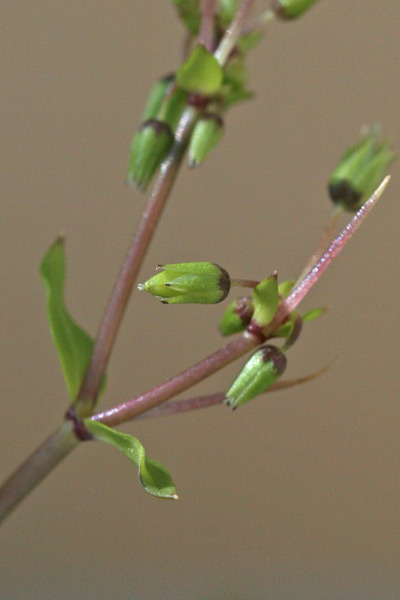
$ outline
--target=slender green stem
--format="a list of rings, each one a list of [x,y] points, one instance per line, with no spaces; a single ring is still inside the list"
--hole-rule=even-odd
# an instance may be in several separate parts
[[[3,484],[0,490],[0,522],[8,516],[11,512],[24,498],[54,467],[60,463],[79,442],[74,434],[71,421],[66,421],[29,456]]]

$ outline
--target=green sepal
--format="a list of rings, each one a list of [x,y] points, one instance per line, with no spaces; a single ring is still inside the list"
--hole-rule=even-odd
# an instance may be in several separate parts
[[[206,262],[198,262],[194,263],[184,263],[161,265],[162,271],[148,280],[143,284],[138,285],[139,290],[144,290],[159,298],[162,302],[167,304],[184,303],[193,303],[208,304],[221,302],[229,293],[231,283],[228,273],[221,267],[212,263]]]
[[[379,142],[377,129],[372,129],[362,141],[348,149],[342,157],[330,178],[328,184],[329,195],[332,201],[346,210],[355,211],[366,201],[379,185],[386,174],[389,164],[394,160],[395,156],[391,149],[387,140]]]
[[[327,308],[325,307],[319,307],[310,310],[303,314],[302,319],[303,317],[303,322],[310,322],[316,319],[327,312]]]
[[[223,120],[218,114],[210,112],[205,112],[197,122],[191,135],[188,154],[189,156],[189,167],[195,167],[201,164],[207,157],[213,149],[217,146],[223,135]]]
[[[227,65],[224,70],[224,84],[230,84],[235,88],[244,89],[248,81],[248,74],[246,66],[244,62],[243,58],[239,57],[230,61]]]
[[[286,357],[279,348],[271,345],[267,345],[256,350],[244,366],[226,394],[226,398],[225,403],[233,409],[237,408],[248,402],[271,387],[280,377],[283,373],[286,367]]]
[[[187,93],[183,89],[177,88],[174,91],[166,96],[162,105],[159,110],[157,117],[160,120],[168,124],[172,132],[174,133],[179,122],[187,101]]]
[[[150,119],[157,118],[164,101],[166,95],[173,84],[175,79],[175,74],[171,74],[159,79],[153,86],[148,97],[141,119],[141,123]]]
[[[128,434],[119,432],[101,423],[88,419],[84,419],[84,424],[86,428],[95,440],[104,442],[114,447],[127,456],[138,468],[138,474],[140,483],[148,493],[159,498],[168,499],[178,499],[176,488],[170,475],[164,466],[160,463],[146,457],[144,448],[140,442],[134,437]]]
[[[245,55],[254,49],[264,37],[264,31],[251,31],[251,32],[241,35],[237,43],[237,46],[240,52]]]
[[[272,320],[277,310],[279,302],[279,297],[277,279],[277,274],[275,273],[259,283],[253,291],[253,297],[254,309],[253,322],[257,325],[262,328],[266,327]]]
[[[181,20],[187,28],[192,35],[197,35],[199,32],[201,20],[200,0],[172,0],[172,2],[175,6],[178,12],[179,16]]]
[[[194,49],[189,57],[183,65],[179,69],[176,76],[178,85],[188,92],[200,94],[208,96],[215,94],[219,91],[223,80],[223,71],[216,58],[202,45],[198,45]]]
[[[168,124],[155,119],[150,119],[142,124],[141,130],[135,136],[132,143],[128,172],[128,181],[131,185],[134,181],[142,190],[145,190],[156,170],[165,157],[173,142],[173,135]]]
[[[319,0],[274,0],[273,4],[273,8],[278,17],[285,19],[294,19],[299,17],[302,15],[315,4]]]
[[[218,23],[221,27],[223,29],[227,28],[233,19],[236,15],[238,7],[238,0],[219,0],[217,10],[217,19]]]
[[[231,335],[245,330],[250,323],[254,310],[252,299],[249,297],[244,297],[235,300],[228,306],[219,324],[219,329],[222,335],[225,336]]]
[[[64,239],[60,237],[55,242],[47,251],[41,263],[40,272],[45,288],[47,300],[47,313],[51,332],[59,357],[63,373],[71,400],[75,402],[91,355],[94,343],[92,339],[74,320],[65,306],[64,292],[66,267],[65,260]],[[105,388],[105,379],[103,379],[101,391]]]
[[[281,282],[278,287],[278,291],[280,295],[281,296],[285,299],[286,299],[292,290],[294,286],[294,280],[287,280],[282,282]]]

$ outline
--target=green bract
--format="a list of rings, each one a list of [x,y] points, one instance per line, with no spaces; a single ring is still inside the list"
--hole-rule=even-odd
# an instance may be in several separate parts
[[[245,330],[250,323],[254,310],[252,299],[248,297],[244,297],[235,300],[228,306],[219,324],[219,329],[222,335],[225,336],[231,335]]]
[[[221,139],[223,134],[223,120],[218,114],[210,112],[205,112],[198,121],[195,126],[190,139],[189,148],[189,163],[190,167],[195,167],[201,164],[206,159],[210,152],[214,149]]]
[[[223,80],[223,71],[216,58],[201,45],[196,46],[187,60],[178,71],[176,76],[179,86],[190,93],[202,94],[207,96],[215,94],[219,91]]]
[[[279,348],[271,345],[267,345],[262,347],[255,352],[246,363],[226,394],[226,403],[234,409],[246,403],[255,397],[264,392],[274,384],[283,373],[286,367],[286,358]]]
[[[81,385],[93,348],[93,340],[75,321],[67,310],[64,300],[65,268],[64,240],[60,237],[48,250],[41,263],[40,271],[45,287],[47,299],[47,311],[51,332],[60,360],[64,376],[71,399],[75,401]]]
[[[228,273],[221,267],[212,263],[206,262],[189,263],[169,264],[160,266],[163,270],[144,283],[137,286],[141,290],[145,290],[161,299],[162,302],[167,304],[182,303],[199,303],[204,304],[217,303],[223,300],[229,292],[230,288],[230,279]]]
[[[344,154],[329,181],[328,187],[330,196],[333,202],[348,210],[355,211],[368,199],[382,181],[389,165],[394,160],[394,154],[391,150],[388,141],[378,142],[376,131],[372,131],[358,144],[352,147]]]
[[[292,19],[296,18],[300,16],[315,4],[319,0],[273,0],[273,8],[275,12],[280,18],[287,19]]]
[[[140,442],[134,437],[130,435],[121,433],[103,424],[89,419],[85,419],[84,424],[86,428],[95,440],[104,442],[113,446],[119,450],[133,462],[138,468],[139,479],[141,484],[147,492],[159,498],[174,499],[178,498],[175,486],[170,475],[164,466],[160,463],[146,457],[144,448]]]
[[[260,282],[253,291],[253,299],[254,309],[253,322],[261,328],[266,327],[272,320],[277,310],[279,302],[279,297],[277,279],[277,274],[275,273],[266,279]]]

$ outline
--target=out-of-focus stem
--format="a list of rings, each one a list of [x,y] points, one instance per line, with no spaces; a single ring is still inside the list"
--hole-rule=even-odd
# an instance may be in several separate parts
[[[228,59],[243,29],[250,12],[254,4],[255,0],[242,0],[242,2],[235,17],[229,26],[214,55],[220,64],[224,65]]]
[[[199,37],[199,43],[204,45],[208,51],[212,52],[214,48],[214,22],[217,5],[217,0],[203,0],[202,10],[202,14],[200,30]]]
[[[0,523],[46,475],[67,456],[72,449],[79,443],[73,432],[71,421],[66,421],[29,456],[3,484],[0,489]]]

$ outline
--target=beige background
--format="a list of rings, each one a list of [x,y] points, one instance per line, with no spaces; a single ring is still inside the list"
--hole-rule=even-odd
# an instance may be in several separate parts
[[[170,467],[182,499],[175,503],[155,500],[142,492],[131,464],[109,448],[87,444],[74,453],[53,473],[3,526],[1,534],[0,591],[3,599],[264,598],[271,600],[396,599],[400,597],[400,497],[399,366],[399,164],[395,164],[391,186],[364,227],[303,304],[305,308],[327,303],[332,310],[318,323],[310,324],[289,356],[288,378],[310,373],[340,355],[340,360],[321,378],[300,388],[255,401],[234,414],[221,407],[177,418],[125,425],[124,429],[137,435],[149,453]],[[41,257],[60,229],[67,233],[69,307],[79,322],[94,334],[120,262],[145,199],[124,186],[128,148],[148,90],[155,78],[179,66],[182,30],[168,1],[29,1],[1,2],[2,39],[1,160],[2,182],[2,399],[0,476],[4,477],[57,425],[68,400],[46,322],[44,295],[37,271]],[[281,278],[294,277],[308,256],[330,211],[325,189],[329,172],[346,146],[357,139],[360,125],[378,121],[400,151],[399,0],[323,0],[302,20],[292,24],[275,23],[249,63],[257,100],[239,107],[228,116],[225,139],[207,163],[195,173],[184,169],[140,276],[147,279],[156,263],[211,259],[227,268],[233,276],[261,278],[278,268]],[[165,307],[150,297],[134,296],[109,369],[109,383],[104,405],[112,405],[144,390],[203,357],[222,344],[215,327],[224,307]],[[225,389],[238,369],[239,364],[198,387],[205,392]]]

